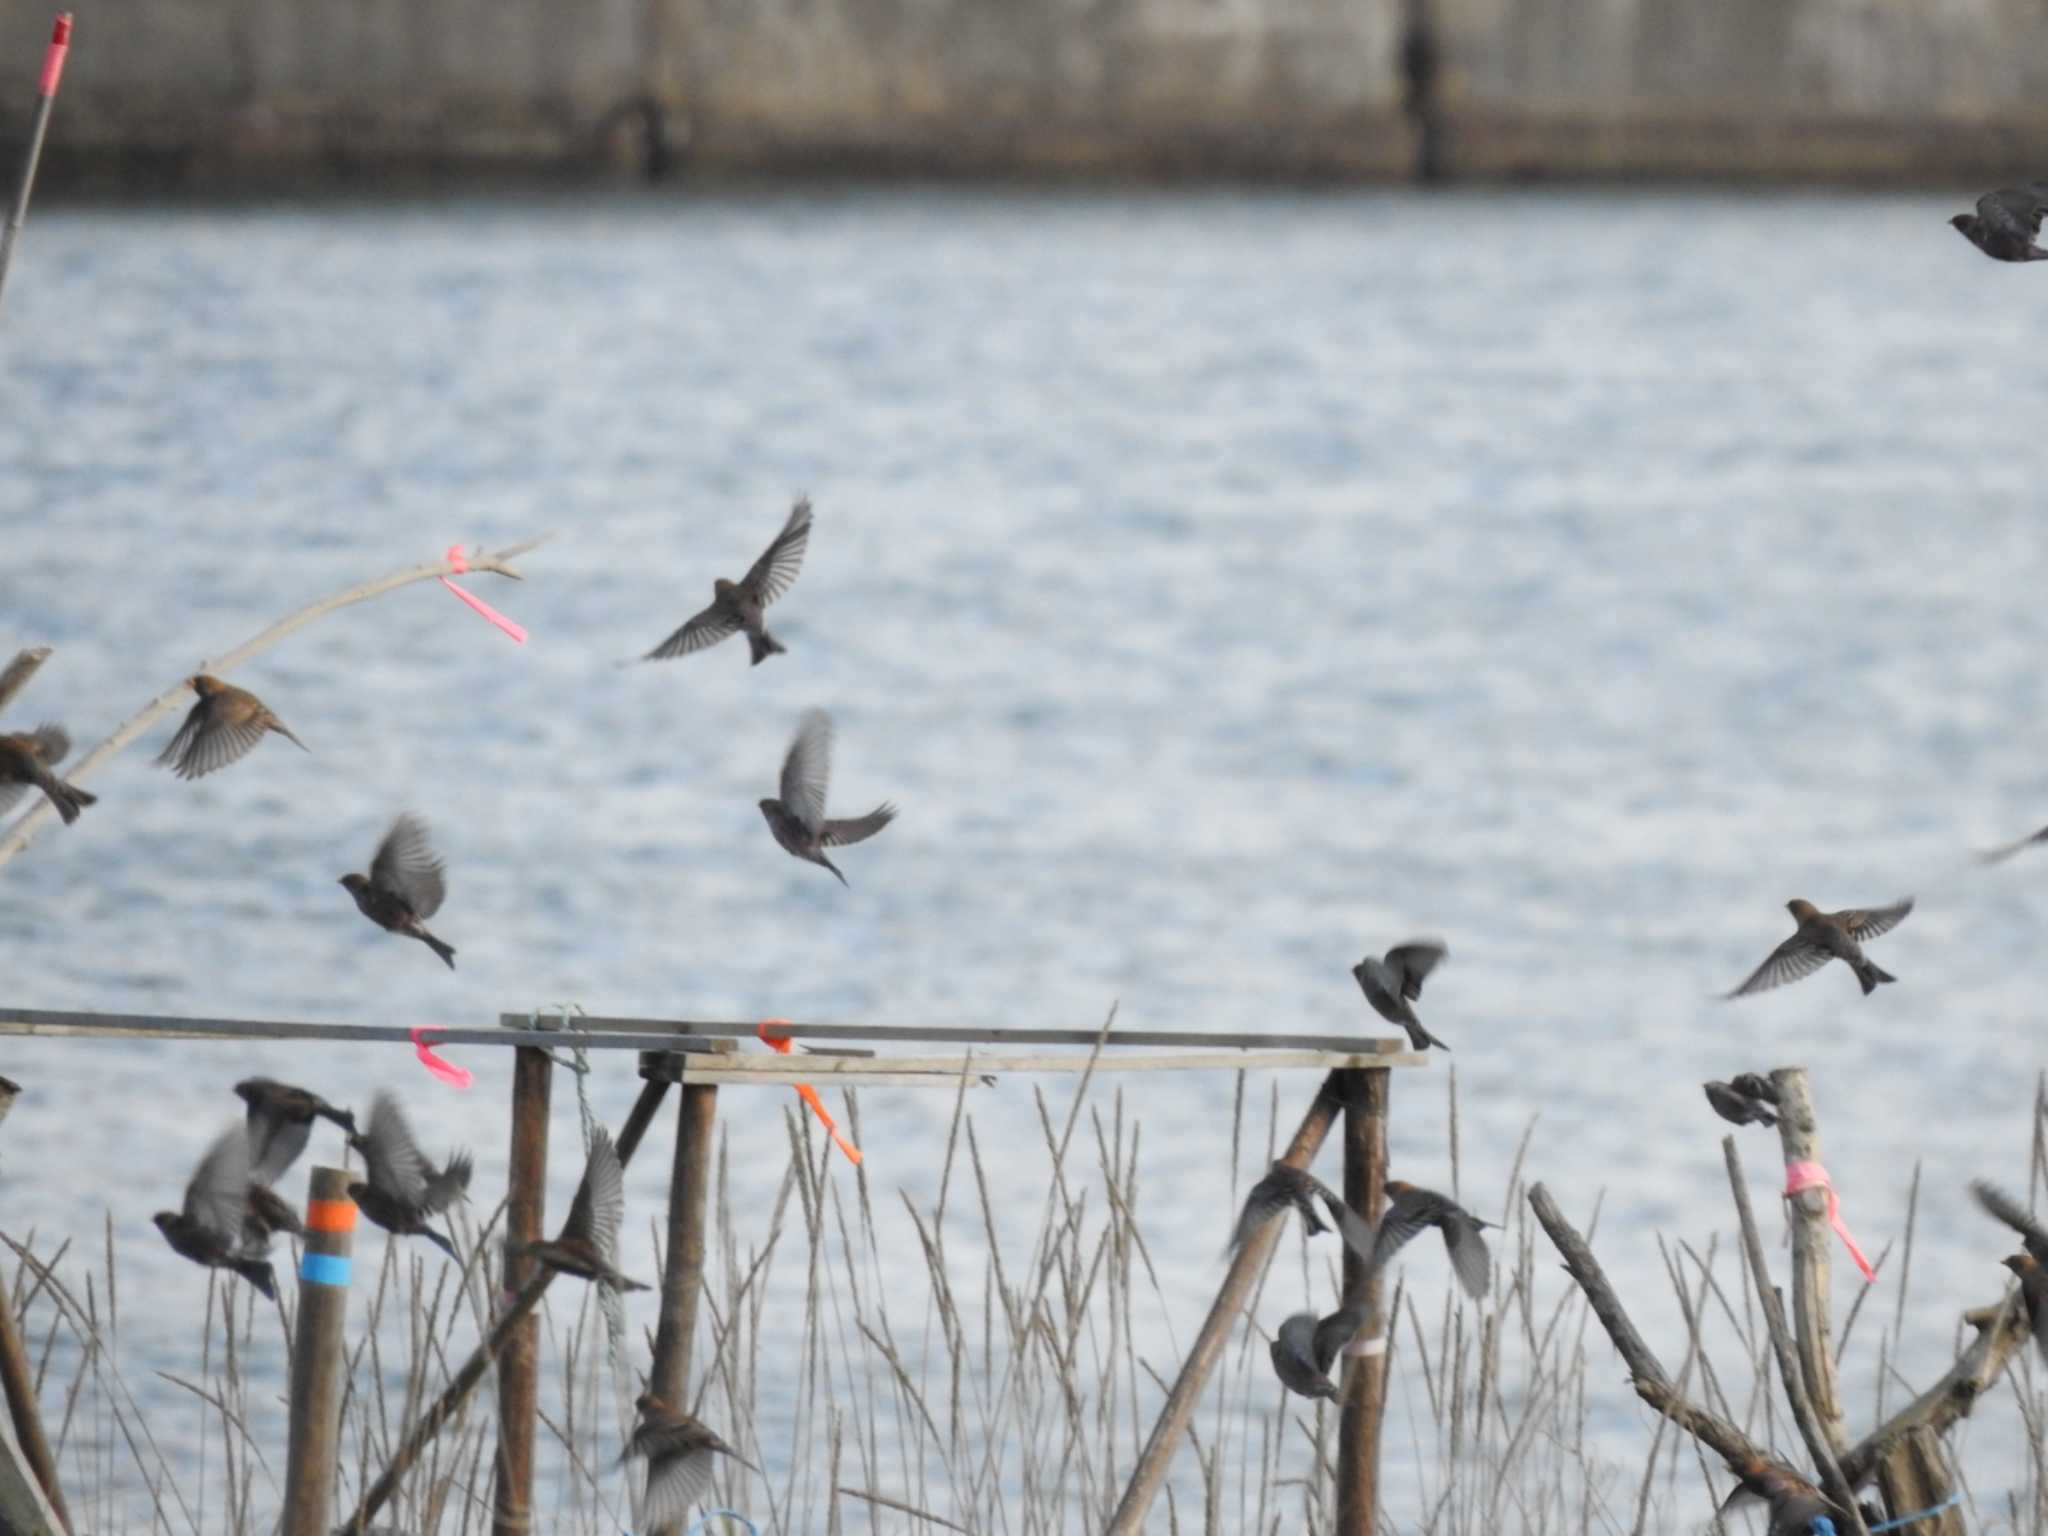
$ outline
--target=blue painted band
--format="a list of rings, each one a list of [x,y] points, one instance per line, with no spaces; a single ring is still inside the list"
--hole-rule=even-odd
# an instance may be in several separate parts
[[[1957,1492],[1941,1504],[1913,1514],[1870,1527],[1873,1535],[1899,1528],[1941,1513],[1963,1502],[1963,1493]]]
[[[301,1281],[346,1288],[350,1282],[352,1262],[349,1256],[327,1254],[308,1251],[303,1255],[300,1273]]]

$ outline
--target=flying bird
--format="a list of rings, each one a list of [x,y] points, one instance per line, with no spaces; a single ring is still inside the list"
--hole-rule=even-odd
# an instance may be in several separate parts
[[[846,886],[845,877],[822,850],[849,845],[871,838],[892,821],[898,812],[887,801],[863,817],[828,821],[825,812],[834,730],[830,717],[820,708],[806,712],[781,768],[780,799],[762,799],[758,805],[776,841],[791,855],[825,867]]]
[[[702,1496],[712,1477],[714,1453],[726,1455],[754,1472],[759,1471],[697,1418],[673,1407],[652,1392],[643,1392],[635,1402],[641,1418],[620,1460],[639,1457],[648,1461],[647,1485],[635,1523],[641,1530],[681,1524]]]
[[[1897,980],[1865,957],[1860,944],[1896,927],[1913,909],[1913,898],[1907,897],[1888,907],[1876,909],[1849,909],[1825,914],[1803,899],[1791,899],[1786,905],[1797,925],[1794,935],[1779,944],[1746,980],[1724,997],[1733,998],[1753,994],[1802,979],[1823,967],[1831,959],[1842,959],[1854,972],[1866,997],[1879,985]]]
[[[424,1235],[443,1249],[452,1259],[460,1259],[451,1241],[426,1224],[428,1218],[444,1211],[465,1195],[473,1168],[468,1152],[457,1152],[437,1171],[421,1153],[393,1094],[381,1090],[373,1100],[366,1133],[349,1135],[349,1145],[365,1159],[366,1179],[349,1185],[349,1195],[368,1219],[396,1235]]]
[[[348,889],[362,914],[386,930],[419,939],[453,971],[456,950],[428,932],[423,921],[438,912],[446,895],[445,865],[431,850],[424,822],[408,812],[399,816],[376,850],[367,876],[353,872],[338,879]]]
[[[237,1123],[211,1144],[187,1185],[180,1211],[159,1211],[152,1219],[174,1251],[202,1266],[231,1270],[258,1288],[270,1300],[277,1296],[274,1271],[264,1257],[265,1245],[252,1239],[248,1224],[250,1177],[250,1154],[246,1129]]]
[[[1729,1469],[1737,1478],[1739,1483],[1720,1507],[1724,1515],[1752,1500],[1765,1501],[1768,1509],[1767,1536],[1837,1536],[1832,1517],[1838,1509],[1815,1485],[1783,1464],[1752,1456],[1742,1461],[1729,1461]]]
[[[1998,189],[1978,198],[1976,214],[1957,214],[1948,221],[1986,255],[2004,262],[2028,262],[2048,259],[2048,252],[2036,244],[2044,212],[2048,210],[2048,183],[2034,182],[2023,188]]]
[[[1367,1309],[1366,1286],[1372,1271],[1367,1268],[1337,1310],[1319,1319],[1312,1311],[1295,1314],[1283,1321],[1268,1350],[1278,1377],[1287,1389],[1311,1398],[1336,1398],[1341,1395],[1328,1373],[1343,1349],[1363,1326]]]
[[[1720,1117],[1735,1125],[1760,1124],[1768,1127],[1777,1125],[1777,1117],[1762,1099],[1745,1091],[1740,1078],[1733,1082],[1709,1081],[1703,1084],[1704,1093],[1710,1105]]]
[[[1316,1216],[1314,1202],[1320,1199],[1337,1225],[1346,1243],[1362,1258],[1371,1258],[1373,1237],[1369,1225],[1343,1201],[1341,1196],[1306,1171],[1277,1160],[1248,1193],[1226,1251],[1234,1251],[1274,1217],[1291,1207],[1299,1213],[1311,1237],[1329,1230]]]
[[[181,726],[155,761],[158,766],[172,767],[179,778],[193,780],[237,761],[254,749],[271,731],[310,751],[257,696],[202,672],[187,680],[198,697]]]
[[[1415,1050],[1422,1051],[1433,1045],[1448,1051],[1448,1045],[1423,1027],[1410,1004],[1420,998],[1425,979],[1447,956],[1447,948],[1440,940],[1414,939],[1390,949],[1382,959],[1367,955],[1351,971],[1370,1004],[1381,1016],[1404,1027]]]
[[[1978,1202],[1987,1212],[2020,1235],[2024,1251],[2001,1261],[2014,1273],[2020,1284],[2032,1335],[2044,1359],[2048,1361],[2048,1232],[2008,1195],[1981,1179],[1970,1186]]]
[[[2029,847],[2048,841],[2048,826],[2040,830],[1998,847],[1980,852],[1977,856],[1978,863],[1988,866],[2003,862]]]
[[[625,1278],[617,1272],[617,1237],[623,1209],[623,1172],[609,1132],[600,1127],[594,1134],[586,1170],[559,1238],[525,1243],[512,1250],[515,1256],[531,1257],[551,1269],[605,1285],[614,1290],[645,1290],[651,1287]]]
[[[272,1185],[303,1152],[308,1143],[314,1118],[326,1118],[352,1136],[357,1129],[352,1112],[338,1109],[311,1091],[264,1077],[250,1077],[235,1084],[234,1091],[247,1105],[246,1124],[252,1159],[251,1179],[262,1185]]]
[[[0,735],[0,814],[8,810],[32,787],[42,790],[67,825],[76,821],[83,807],[95,804],[98,797],[56,777],[50,770],[68,754],[71,744],[67,733],[60,725],[45,723],[32,732]]]
[[[1476,1301],[1485,1298],[1490,1285],[1490,1258],[1481,1233],[1487,1227],[1499,1225],[1479,1219],[1444,1195],[1391,1179],[1384,1186],[1389,1203],[1378,1226],[1368,1270],[1377,1270],[1426,1227],[1436,1227],[1442,1232],[1451,1265],[1462,1287]]]
[[[711,604],[693,616],[642,660],[674,658],[707,648],[743,630],[748,637],[754,665],[787,649],[765,629],[763,611],[793,585],[803,560],[812,524],[812,507],[807,497],[797,499],[782,530],[739,582],[715,579]]]

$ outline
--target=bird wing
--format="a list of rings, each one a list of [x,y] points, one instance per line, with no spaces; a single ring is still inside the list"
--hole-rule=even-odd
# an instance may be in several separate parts
[[[1447,957],[1447,948],[1442,942],[1431,940],[1411,940],[1388,951],[1385,957],[1386,965],[1400,974],[1402,995],[1411,1000],[1419,1000],[1425,979],[1435,967]]]
[[[1335,1311],[1316,1323],[1313,1336],[1314,1359],[1318,1370],[1327,1375],[1343,1349],[1357,1334],[1364,1324],[1366,1306],[1362,1292],[1355,1300],[1348,1300]]]
[[[764,607],[773,602],[793,584],[803,561],[811,529],[812,511],[808,497],[800,497],[795,503],[783,528],[739,583]]]
[[[595,1131],[584,1178],[580,1184],[563,1230],[563,1238],[579,1237],[589,1242],[606,1266],[617,1266],[617,1236],[623,1209],[623,1170],[608,1131],[600,1127]]]
[[[2030,238],[2039,233],[2044,211],[2048,211],[2048,185],[2034,183],[2024,188],[2005,188],[1992,191],[1980,198],[1977,205],[1980,217],[1992,223],[2016,232],[2022,231]]]
[[[2002,1190],[1985,1180],[1975,1180],[1970,1187],[1980,1206],[1995,1218],[2007,1225],[2020,1235],[2028,1252],[2039,1262],[2048,1263],[2048,1232],[2022,1207]]]
[[[192,780],[240,760],[261,742],[267,730],[265,711],[259,706],[239,721],[230,721],[216,702],[223,694],[196,703],[177,733],[156,761],[160,765],[172,766],[178,778]]]
[[[650,1459],[647,1485],[639,1519],[640,1529],[650,1529],[679,1525],[687,1519],[709,1485],[713,1467],[713,1453],[709,1447],[699,1446],[688,1450],[655,1454]]]
[[[856,818],[826,820],[819,829],[820,841],[826,847],[851,845],[870,838],[891,822],[898,813],[892,804],[886,802],[864,816]]]
[[[250,1104],[246,1119],[246,1132],[251,1150],[250,1178],[255,1183],[266,1186],[274,1183],[300,1155],[310,1140],[311,1121],[293,1120],[273,1105],[259,1107],[261,1100]]]
[[[1978,863],[1986,865],[1993,865],[2004,861],[2027,848],[2043,842],[2048,842],[2048,828],[2044,828],[2019,839],[1992,849],[1981,851],[1976,856]]]
[[[385,1089],[374,1098],[364,1138],[364,1154],[370,1185],[416,1208],[425,1203],[430,1170],[393,1095]]]
[[[830,774],[834,731],[831,719],[822,709],[812,709],[803,716],[799,729],[787,753],[781,772],[780,797],[787,810],[815,837],[825,825],[825,803]]]
[[[1228,1251],[1235,1251],[1270,1220],[1285,1210],[1292,1203],[1283,1176],[1270,1172],[1256,1183],[1248,1193],[1228,1244]]]
[[[1374,1235],[1369,1224],[1352,1209],[1338,1193],[1311,1176],[1310,1180],[1315,1192],[1332,1216],[1345,1243],[1362,1259],[1370,1263],[1374,1247]]]
[[[1796,934],[1779,945],[1744,982],[1723,997],[1730,998],[1753,994],[1801,979],[1820,969],[1831,957],[1827,951],[1800,935]]]
[[[704,649],[728,638],[742,627],[739,618],[726,607],[715,602],[688,620],[642,659],[670,659]]]
[[[232,1250],[240,1245],[247,1210],[250,1158],[246,1127],[237,1123],[221,1134],[206,1152],[185,1189],[182,1213]]]
[[[373,887],[398,897],[420,919],[431,917],[441,907],[446,895],[445,865],[432,851],[424,822],[412,813],[401,814],[381,842],[371,864],[368,876]]]
[[[1909,896],[1887,908],[1851,910],[1840,914],[1845,928],[1858,942],[1882,935],[1898,925],[1913,910],[1914,900]]]
[[[1314,1312],[1302,1312],[1288,1316],[1280,1325],[1276,1335],[1283,1350],[1304,1363],[1316,1360],[1316,1338],[1318,1320]]]
[[[1426,1205],[1408,1195],[1401,1195],[1390,1201],[1375,1234],[1369,1268],[1377,1271],[1430,1223]]]
[[[1490,1256],[1478,1225],[1468,1216],[1454,1214],[1445,1221],[1443,1228],[1447,1252],[1457,1278],[1469,1296],[1476,1301],[1485,1299],[1490,1283]]]

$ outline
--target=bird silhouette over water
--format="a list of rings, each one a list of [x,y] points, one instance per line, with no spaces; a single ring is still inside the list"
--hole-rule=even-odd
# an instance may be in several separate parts
[[[781,532],[737,583],[721,578],[714,581],[712,602],[641,659],[673,659],[714,645],[736,633],[745,631],[750,645],[752,666],[787,649],[765,629],[763,610],[790,588],[800,571],[812,525],[812,509],[808,498],[797,499]]]
[[[313,1120],[324,1117],[352,1136],[358,1130],[352,1112],[337,1108],[313,1092],[266,1077],[249,1077],[235,1084],[234,1091],[246,1104],[246,1125],[252,1157],[251,1177],[260,1184],[271,1185],[301,1156],[310,1139]]]
[[[2048,182],[2033,182],[2022,188],[2003,188],[1984,194],[1977,202],[1975,214],[1957,214],[1948,221],[1988,257],[2009,263],[2048,260],[2048,252],[2035,243],[2048,203]]]
[[[1751,1073],[1745,1073],[1728,1082],[1710,1081],[1703,1084],[1704,1093],[1710,1105],[1720,1117],[1736,1125],[1757,1124],[1773,1128],[1778,1122],[1772,1108],[1777,1102],[1777,1090],[1768,1080]]]
[[[515,1255],[530,1257],[551,1269],[602,1284],[616,1290],[647,1290],[649,1285],[627,1279],[617,1272],[617,1237],[623,1211],[623,1177],[621,1163],[608,1131],[600,1127],[594,1134],[586,1171],[559,1237],[525,1243],[512,1250]]]
[[[652,1392],[643,1392],[636,1401],[640,1419],[620,1461],[639,1456],[648,1462],[647,1483],[635,1524],[642,1530],[681,1524],[703,1495],[711,1480],[714,1454],[723,1454],[758,1474],[758,1470],[695,1416],[677,1409]]]
[[[2003,862],[2029,847],[2048,842],[2048,826],[2033,833],[1998,847],[1980,852],[1977,856],[1978,863],[1992,865]]]
[[[1370,1226],[1345,1203],[1341,1196],[1306,1171],[1277,1160],[1247,1194],[1226,1251],[1235,1251],[1268,1221],[1290,1207],[1299,1213],[1311,1237],[1329,1230],[1316,1216],[1315,1201],[1320,1199],[1337,1224],[1345,1242],[1362,1258],[1371,1258],[1373,1236]]]
[[[1460,1284],[1475,1301],[1485,1298],[1490,1284],[1490,1257],[1481,1233],[1487,1227],[1499,1225],[1481,1220],[1444,1195],[1391,1179],[1384,1184],[1389,1203],[1378,1226],[1369,1267],[1373,1271],[1383,1266],[1407,1243],[1427,1227],[1436,1227],[1443,1235],[1449,1260]]]
[[[1978,1180],[1971,1185],[1973,1195],[1987,1212],[2020,1235],[2024,1251],[2001,1261],[2014,1273],[2020,1284],[2032,1335],[2044,1360],[2048,1362],[2048,1232],[2014,1200],[1989,1182]]]
[[[1449,1046],[1422,1025],[1410,1004],[1420,998],[1425,979],[1447,956],[1447,946],[1435,939],[1414,939],[1391,948],[1382,959],[1368,954],[1351,971],[1366,999],[1381,1016],[1403,1026],[1417,1052],[1433,1046],[1448,1050]]]
[[[235,762],[250,753],[268,733],[277,733],[308,751],[305,746],[256,695],[203,672],[187,680],[198,697],[181,726],[155,761],[158,766],[171,767],[180,779],[195,779]]]
[[[1328,1373],[1342,1351],[1364,1325],[1367,1309],[1367,1288],[1372,1270],[1364,1269],[1336,1310],[1319,1318],[1313,1311],[1294,1314],[1283,1321],[1268,1349],[1277,1376],[1287,1389],[1305,1397],[1334,1399],[1342,1395]]]
[[[1878,909],[1849,909],[1825,914],[1804,899],[1794,899],[1786,904],[1797,925],[1794,935],[1782,942],[1742,984],[1723,996],[1733,998],[1765,991],[1803,978],[1822,968],[1830,959],[1841,959],[1855,974],[1866,997],[1880,985],[1898,979],[1878,967],[1862,953],[1861,943],[1883,934],[1899,924],[1913,910],[1913,898],[1907,897],[1891,906]]]
[[[268,1299],[277,1297],[274,1272],[264,1255],[266,1245],[249,1227],[250,1151],[245,1127],[237,1123],[212,1142],[186,1187],[180,1211],[158,1211],[153,1220],[173,1250],[203,1267],[229,1269],[257,1287]]]
[[[362,914],[386,930],[420,940],[453,971],[456,950],[429,932],[423,923],[440,909],[446,894],[445,865],[431,850],[424,822],[408,812],[400,816],[378,846],[367,876],[354,872],[338,879],[348,889]]]
[[[873,837],[896,817],[896,809],[887,801],[862,817],[830,821],[825,815],[834,731],[830,717],[822,709],[812,709],[803,716],[799,729],[785,757],[780,778],[780,798],[762,799],[758,805],[777,843],[794,856],[825,867],[846,886],[845,877],[825,855],[824,849],[850,845]]]
[[[348,1192],[366,1218],[396,1235],[425,1235],[453,1258],[459,1258],[451,1241],[425,1223],[447,1209],[465,1195],[473,1168],[468,1152],[453,1153],[444,1168],[436,1170],[422,1154],[393,1094],[382,1090],[373,1099],[366,1132],[349,1136],[350,1146],[365,1158],[365,1181],[350,1184]]]
[[[0,813],[6,812],[32,787],[42,790],[67,825],[76,821],[83,807],[97,803],[97,797],[58,778],[50,770],[70,752],[70,737],[60,725],[45,723],[32,732],[0,735]]]

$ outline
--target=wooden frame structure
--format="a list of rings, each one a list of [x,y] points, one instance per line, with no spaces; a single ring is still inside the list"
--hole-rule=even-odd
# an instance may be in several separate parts
[[[553,1046],[636,1052],[643,1088],[617,1140],[620,1161],[631,1161],[671,1085],[681,1085],[651,1390],[684,1401],[702,1276],[711,1149],[719,1087],[831,1082],[843,1086],[927,1086],[959,1092],[1009,1074],[1313,1069],[1325,1075],[1282,1160],[1305,1167],[1342,1116],[1345,1200],[1374,1222],[1384,1204],[1390,1069],[1420,1067],[1428,1060],[1397,1039],[1323,1035],[941,1027],[574,1017],[504,1013],[497,1028],[433,1028],[427,1044],[515,1048],[507,1202],[507,1245],[542,1236]],[[496,1362],[500,1432],[493,1491],[493,1536],[526,1536],[530,1529],[538,1365],[533,1311],[554,1275],[525,1261],[506,1261],[504,1302],[484,1339],[410,1431],[340,1531],[365,1532],[429,1442]],[[1108,1536],[1135,1536],[1170,1467],[1207,1380],[1278,1237],[1275,1221],[1238,1249],[1106,1530]],[[31,1010],[0,1006],[0,1037],[419,1042],[407,1027]],[[1342,1536],[1369,1536],[1376,1526],[1378,1449],[1385,1388],[1385,1324],[1375,1278],[1362,1340],[1347,1351],[1340,1391],[1337,1527]],[[297,1436],[300,1422],[319,1422],[318,1405],[298,1399],[330,1374],[295,1360],[289,1475],[294,1488],[334,1485],[332,1434]],[[24,1477],[62,1508],[54,1474],[16,1456],[12,1437],[0,1437],[0,1491]],[[0,1374],[21,1442],[42,1439],[35,1405]],[[740,1054],[740,1041],[768,1032],[796,1048],[791,1054]],[[323,1527],[296,1518],[288,1507],[283,1536],[315,1536]],[[11,1313],[0,1307],[0,1360],[15,1329]],[[1361,1260],[1346,1251],[1344,1284],[1357,1284]],[[885,1045],[912,1046],[918,1055],[883,1055]]]

